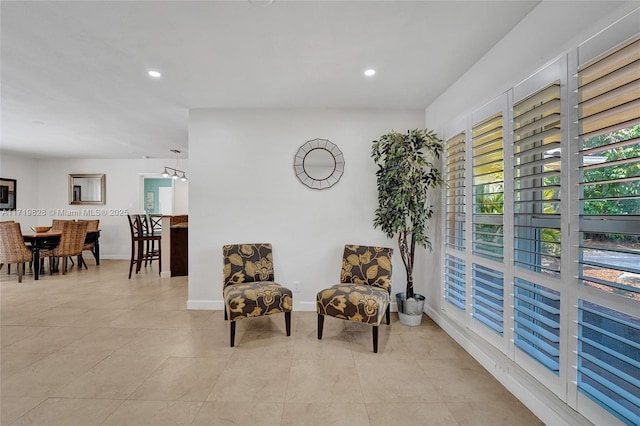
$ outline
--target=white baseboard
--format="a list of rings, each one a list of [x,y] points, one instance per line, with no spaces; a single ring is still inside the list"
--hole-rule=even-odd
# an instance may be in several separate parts
[[[129,256],[119,255],[105,255],[101,253],[100,255],[100,259],[103,260],[130,260],[130,258]]]
[[[162,271],[160,275],[161,278],[171,278],[171,271]]]
[[[294,311],[309,312],[315,312],[316,310],[316,302],[296,302],[294,298],[293,311],[296,312]]]
[[[187,310],[224,310],[224,302],[221,300],[187,300]]]

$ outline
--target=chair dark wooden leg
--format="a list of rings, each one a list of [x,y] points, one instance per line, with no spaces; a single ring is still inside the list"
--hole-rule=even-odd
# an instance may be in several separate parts
[[[225,305],[224,312],[224,320],[227,321],[228,319],[228,314],[226,308],[226,307]]]
[[[133,244],[131,244],[131,259],[129,262],[129,279],[131,279],[131,272],[133,272],[133,259],[134,251]]]
[[[374,353],[378,353],[378,326],[374,326],[372,327],[373,343],[373,349]]]
[[[144,254],[144,248],[145,242],[143,241],[139,241],[138,244],[138,250],[136,264],[136,274],[140,272],[143,260],[145,255]]]
[[[318,340],[321,340],[322,338],[323,333],[324,315],[318,314],[318,322],[317,320],[318,331],[317,336]]]
[[[386,319],[387,325],[390,325],[390,305],[388,305],[386,311]]]
[[[158,267],[159,275],[161,275],[162,268],[161,267],[162,263],[161,248],[161,243],[162,242],[158,241]]]
[[[19,262],[16,266],[18,275],[18,282],[21,283],[22,281],[22,277],[24,271],[25,273],[25,266],[23,262],[21,270]]]
[[[130,263],[129,274],[128,278],[130,279],[131,277],[134,263],[135,249],[135,244],[132,240],[131,251],[131,256]]]
[[[149,263],[149,254],[151,253],[150,248],[151,246],[152,248],[152,241],[146,241],[146,250],[144,258],[144,263],[145,269],[147,266],[148,261]]]
[[[285,321],[286,331],[286,335],[289,336],[291,335],[291,312],[289,311],[290,312],[285,312]]]
[[[234,347],[235,343],[235,337],[236,325],[236,321],[231,321],[230,324],[230,346],[233,347]]]

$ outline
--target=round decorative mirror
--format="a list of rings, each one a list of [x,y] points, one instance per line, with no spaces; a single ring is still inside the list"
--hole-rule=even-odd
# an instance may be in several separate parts
[[[324,139],[315,139],[307,142],[300,147],[294,158],[294,169],[297,177],[303,184],[313,189],[325,189],[330,187],[337,183],[343,173],[345,164],[343,154],[337,146],[328,140]]]

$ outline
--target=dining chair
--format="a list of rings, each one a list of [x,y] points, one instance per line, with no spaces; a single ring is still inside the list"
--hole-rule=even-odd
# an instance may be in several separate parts
[[[9,220],[5,221],[0,221],[0,223],[12,223],[16,222],[12,220]],[[9,274],[11,273],[11,268],[9,263],[7,266],[8,275]]]
[[[87,233],[92,232],[98,231],[99,227],[99,219],[93,219],[89,220],[78,220],[78,222],[87,222]],[[87,243],[86,240],[83,245],[83,251],[91,251],[95,255],[95,242],[91,242]],[[82,263],[87,270],[88,267],[82,256]]]
[[[52,225],[50,231],[55,232],[61,232],[63,228],[65,223],[70,222],[74,222],[74,220],[60,219],[53,219],[52,221]],[[75,263],[72,257],[68,257],[68,261],[70,261],[72,265],[72,266],[76,264]],[[42,260],[45,257],[41,257]]]
[[[235,340],[236,321],[238,320],[280,313],[285,313],[285,321],[286,335],[290,336],[291,330],[292,292],[291,290],[275,282],[271,244],[265,243],[252,243],[248,244],[223,245],[223,296],[225,304],[225,320],[230,320],[230,346],[234,348]]]
[[[357,245],[345,245],[343,256],[340,283],[324,289],[317,293],[318,339],[322,339],[324,320],[325,316],[372,325],[373,349],[374,354],[378,352],[378,329],[384,315],[388,326],[390,322],[390,295],[392,268],[392,258],[393,250],[389,248]]]
[[[20,223],[9,221],[0,223],[0,270],[5,263],[9,265],[15,262],[18,275],[18,282],[22,283],[22,277],[25,272],[25,265],[32,260],[32,252],[27,248],[22,235]]]
[[[53,273],[53,259],[62,259],[63,264],[62,268],[63,276],[67,271],[68,259],[74,256],[77,256],[78,269],[81,269],[84,262],[82,252],[87,231],[87,221],[82,221],[78,222],[70,220],[64,220],[62,226],[60,240],[57,246],[52,249],[42,250],[40,252],[41,260],[48,256],[50,273]],[[55,220],[51,227],[55,226]]]

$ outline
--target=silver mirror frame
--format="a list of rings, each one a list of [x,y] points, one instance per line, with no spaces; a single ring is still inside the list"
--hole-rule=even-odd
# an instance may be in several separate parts
[[[340,179],[344,171],[344,167],[345,163],[343,153],[335,144],[328,140],[319,138],[308,141],[299,148],[294,158],[294,170],[296,175],[301,182],[309,188],[321,190],[329,188],[337,183]],[[325,150],[333,157],[334,163],[333,171],[327,176],[313,176],[309,174],[309,167],[305,167],[305,160],[310,152],[317,149],[321,149]]]
[[[69,174],[69,181],[68,185],[69,191],[69,205],[102,205],[106,204],[106,174]],[[88,201],[78,200],[75,199],[74,194],[75,178],[93,178],[100,179],[99,184],[100,192],[98,200],[92,200]]]

